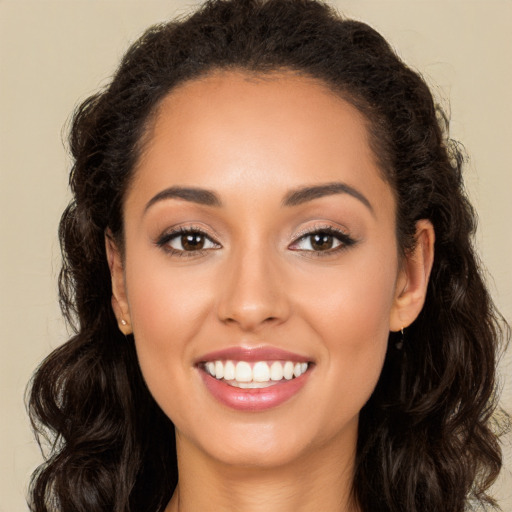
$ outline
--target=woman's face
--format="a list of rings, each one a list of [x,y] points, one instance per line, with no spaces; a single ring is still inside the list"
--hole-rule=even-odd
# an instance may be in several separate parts
[[[376,385],[384,361],[389,331],[399,329],[404,319],[400,307],[408,277],[399,262],[395,231],[395,208],[393,192],[382,176],[369,145],[364,119],[356,109],[316,81],[288,73],[260,77],[234,72],[219,72],[182,85],[166,96],[146,137],[147,142],[124,203],[125,259],[121,262],[115,250],[110,249],[114,281],[115,308],[133,330],[141,368],[151,394],[176,426],[179,450],[194,450],[226,463],[261,466],[285,464],[327,446],[354,453],[358,415]]]

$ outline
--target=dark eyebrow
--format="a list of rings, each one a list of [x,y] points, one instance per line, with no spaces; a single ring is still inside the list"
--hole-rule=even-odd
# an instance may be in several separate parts
[[[200,188],[175,186],[166,189],[158,193],[148,201],[143,212],[146,212],[151,206],[160,201],[168,199],[180,199],[186,201],[197,203],[202,205],[220,207],[221,205],[221,201],[215,193],[209,190]]]
[[[373,207],[367,198],[360,192],[354,188],[346,184],[338,182],[333,182],[320,185],[304,187],[291,191],[283,198],[283,206],[295,206],[326,196],[338,194],[347,194],[355,198],[365,205],[370,210],[373,215],[374,212]]]

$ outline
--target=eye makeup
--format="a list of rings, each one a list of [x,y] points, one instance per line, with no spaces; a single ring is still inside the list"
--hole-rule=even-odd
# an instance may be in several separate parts
[[[220,249],[222,246],[210,235],[202,228],[195,226],[186,227],[183,226],[167,231],[158,238],[155,243],[160,248],[171,255],[181,257],[190,257],[203,255],[208,251]]]
[[[288,247],[290,250],[308,252],[320,257],[331,256],[347,249],[355,245],[357,241],[341,229],[336,228],[331,225],[317,225],[312,228],[308,228],[301,232]]]
[[[174,256],[183,257],[202,256],[209,251],[221,249],[222,245],[203,228],[196,226],[181,226],[165,232],[156,240],[155,244],[166,252]],[[304,230],[294,237],[294,241],[288,246],[289,250],[313,254],[320,257],[329,256],[348,249],[357,243],[355,239],[342,230],[329,225],[318,225]]]

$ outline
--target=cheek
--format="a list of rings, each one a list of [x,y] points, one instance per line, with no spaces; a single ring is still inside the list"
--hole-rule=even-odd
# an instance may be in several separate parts
[[[127,292],[132,324],[138,336],[150,344],[164,343],[167,347],[171,339],[175,345],[176,340],[193,336],[195,330],[200,325],[200,321],[205,312],[205,304],[211,299],[209,269],[204,266],[188,267],[185,271],[175,264],[171,265],[165,255],[141,252],[140,256],[134,249],[131,260],[127,261],[126,272]]]
[[[344,340],[348,343],[360,347],[372,342],[372,332],[376,335],[374,341],[379,341],[383,333],[387,336],[389,329],[389,317],[393,305],[398,263],[394,257],[378,257],[383,253],[369,250],[364,253],[354,253],[341,265],[324,270],[322,275],[318,274],[311,279],[303,279],[303,289],[295,295],[303,297],[303,314],[310,317],[312,322],[317,321],[329,334],[328,339]]]
[[[301,304],[302,316],[322,339],[321,356],[328,363],[325,367],[327,385],[339,391],[332,395],[333,403],[341,414],[357,414],[372,393],[380,375],[386,354],[389,334],[389,320],[395,292],[396,266],[390,263],[393,259],[382,259],[388,263],[385,267],[376,260],[366,260],[362,257],[356,264],[333,270],[324,280],[325,284],[319,294],[318,283],[305,281],[301,296],[311,298]],[[342,411],[339,404],[342,399]]]
[[[181,393],[169,393],[170,388],[176,391],[192,370],[190,350],[194,339],[205,320],[211,295],[208,286],[208,282],[200,273],[184,272],[172,267],[162,258],[137,258],[132,254],[132,260],[127,262],[126,275],[128,301],[139,363],[146,382],[154,397],[164,410],[174,410],[173,402]],[[187,395],[186,390],[181,395]]]

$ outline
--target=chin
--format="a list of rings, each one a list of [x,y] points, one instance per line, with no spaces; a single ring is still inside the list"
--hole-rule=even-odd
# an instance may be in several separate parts
[[[226,425],[212,422],[213,427],[206,432],[193,432],[189,438],[198,450],[212,459],[228,466],[251,469],[275,469],[293,465],[295,471],[298,463],[313,457],[323,457],[323,449],[340,449],[340,456],[348,450],[352,453],[357,437],[358,416],[348,419],[341,429],[336,425],[323,421],[310,422],[304,421],[298,422],[289,417],[279,417],[272,421],[265,415],[259,422],[251,421],[230,422]]]

